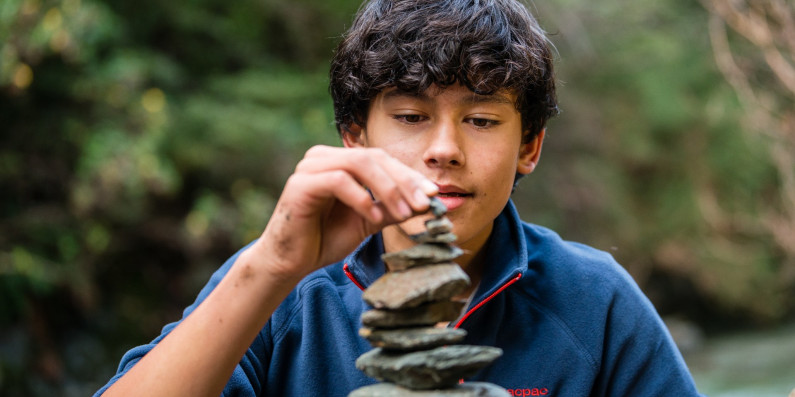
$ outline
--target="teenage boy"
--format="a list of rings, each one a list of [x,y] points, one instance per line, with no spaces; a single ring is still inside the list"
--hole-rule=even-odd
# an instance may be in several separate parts
[[[448,324],[468,331],[465,343],[501,347],[505,355],[471,379],[497,383],[515,395],[598,396],[681,396],[697,394],[689,372],[656,312],[629,276],[609,255],[579,244],[564,241],[552,231],[522,222],[509,198],[517,178],[532,172],[538,163],[547,120],[557,112],[550,45],[537,23],[517,0],[373,0],[363,7],[335,53],[330,75],[337,123],[345,148],[317,147],[310,149],[286,184],[262,237],[231,258],[217,271],[179,323],[169,324],[152,343],[127,352],[105,395],[192,395],[342,396],[373,381],[355,368],[354,361],[371,346],[358,335],[361,313],[367,309],[360,292],[387,270],[379,255],[411,247],[408,235],[421,231],[431,194],[445,202],[464,254],[458,262],[472,279],[472,287],[458,298],[471,302],[457,321]]]

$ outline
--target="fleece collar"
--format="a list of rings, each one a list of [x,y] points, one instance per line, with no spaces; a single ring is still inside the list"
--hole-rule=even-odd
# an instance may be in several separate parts
[[[485,246],[486,254],[484,259],[486,263],[479,287],[475,295],[474,302],[478,302],[490,296],[503,286],[527,270],[528,258],[527,247],[521,220],[513,202],[509,200],[506,206],[494,222],[492,233]],[[383,240],[380,232],[369,237],[354,251],[344,260],[348,270],[364,289],[385,273],[386,267],[380,257],[384,251]]]

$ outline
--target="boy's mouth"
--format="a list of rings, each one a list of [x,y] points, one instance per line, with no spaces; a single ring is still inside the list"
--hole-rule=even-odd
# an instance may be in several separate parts
[[[453,185],[439,185],[439,191],[438,195],[441,199],[441,197],[448,197],[452,198],[455,197],[468,197],[472,196],[472,193],[466,191],[466,190]]]
[[[469,193],[447,192],[439,192],[438,195],[440,197],[467,197],[473,195]]]
[[[437,196],[447,207],[450,212],[460,207],[471,198],[473,194],[455,186],[446,185],[448,186],[440,185],[439,188],[439,192]]]

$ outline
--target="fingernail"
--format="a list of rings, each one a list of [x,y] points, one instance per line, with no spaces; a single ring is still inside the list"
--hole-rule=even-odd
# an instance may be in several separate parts
[[[412,215],[412,211],[411,209],[405,201],[402,200],[398,202],[398,210],[400,214],[403,218],[407,218],[411,216]]]
[[[377,207],[373,206],[370,210],[371,220],[375,223],[377,223],[381,221],[381,210]]]
[[[414,195],[415,204],[422,206],[428,205],[430,204],[430,200],[428,196],[423,190],[419,189],[415,190]]]
[[[437,193],[438,193],[438,186],[432,182],[426,179],[421,182],[421,188],[425,195],[433,195]]]

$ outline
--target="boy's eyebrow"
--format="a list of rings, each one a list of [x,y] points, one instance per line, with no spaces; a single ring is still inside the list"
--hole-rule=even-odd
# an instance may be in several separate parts
[[[465,103],[485,103],[508,104],[513,105],[514,101],[507,96],[497,93],[486,95],[473,93],[469,96],[463,97],[460,102]],[[430,96],[423,92],[419,93],[401,90],[396,88],[384,93],[384,99],[388,99],[400,97],[407,97],[423,101],[430,101]]]
[[[403,97],[407,97],[420,100],[422,101],[426,101],[430,100],[430,97],[424,93],[419,93],[401,90],[396,88],[384,92],[384,100],[395,98]]]
[[[464,99],[465,102],[476,103],[485,103],[508,104],[513,105],[514,101],[504,95],[497,93],[489,95],[485,95],[477,94],[473,93],[469,98]]]

